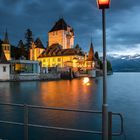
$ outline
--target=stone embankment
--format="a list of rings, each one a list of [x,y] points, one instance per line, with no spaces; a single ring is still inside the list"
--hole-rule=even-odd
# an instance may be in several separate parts
[[[10,81],[32,81],[47,80],[57,80],[61,78],[60,74],[54,73],[49,73],[45,74],[15,74],[10,76]]]

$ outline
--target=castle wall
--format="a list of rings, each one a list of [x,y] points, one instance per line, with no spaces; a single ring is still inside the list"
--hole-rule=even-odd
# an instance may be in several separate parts
[[[10,80],[10,64],[0,64],[0,80]]]

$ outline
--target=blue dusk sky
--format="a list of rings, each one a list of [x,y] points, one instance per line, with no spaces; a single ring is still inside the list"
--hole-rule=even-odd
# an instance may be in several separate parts
[[[33,31],[34,39],[37,37],[40,37],[45,47],[48,39],[47,33],[52,27],[57,20],[61,17],[63,17],[67,23],[73,27],[75,32],[75,44],[79,44],[85,51],[88,51],[91,40],[91,35],[95,50],[96,51],[102,52],[102,21],[101,10],[97,9],[96,0],[0,0],[0,38],[3,39],[5,29],[8,29],[10,43],[17,46],[18,41],[21,40],[25,41],[24,36],[26,29],[29,28]],[[132,55],[136,54],[140,54],[140,9],[140,0],[111,0],[111,4],[110,9],[106,11],[107,37],[107,50],[109,54],[119,54],[117,55],[127,54]]]

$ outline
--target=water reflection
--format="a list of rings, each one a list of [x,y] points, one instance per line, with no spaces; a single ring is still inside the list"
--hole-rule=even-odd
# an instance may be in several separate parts
[[[96,84],[94,80],[80,79],[75,79],[77,80],[68,81],[70,80],[65,80],[53,82],[41,82],[40,87],[40,96],[42,101],[44,105],[50,106],[63,107],[68,108],[66,107],[75,108],[79,108],[82,106],[84,106],[86,108],[88,108],[91,103],[89,102],[92,100],[96,100],[94,99],[96,96],[95,92],[96,90]],[[91,86],[87,86],[87,80],[88,82],[89,83],[93,85]],[[86,84],[84,85],[83,86],[83,82],[84,80]],[[92,89],[92,93],[91,91]]]
[[[39,82],[18,82],[4,83],[0,87],[0,91],[1,101],[6,102],[16,103],[37,105],[55,107],[69,108],[80,109],[97,109],[98,105],[97,101],[98,95],[97,91],[96,93],[97,88],[97,84],[95,80],[94,79],[84,80],[84,78],[80,78],[82,79],[67,80],[53,81],[47,82],[49,81]],[[75,128],[90,129],[94,128],[97,123],[94,118],[94,116],[92,115],[80,113],[67,112],[63,111],[58,111],[40,110],[36,109],[34,110],[29,110],[29,122],[36,124],[39,124],[53,126],[66,127]],[[23,121],[23,112],[20,110],[16,108],[11,108],[3,107],[3,108],[0,109],[0,112],[4,115],[0,115],[4,117],[2,118],[7,118],[7,119],[16,121],[17,119],[19,122]],[[83,84],[83,81],[89,82],[92,85],[90,86],[89,87],[87,83]],[[69,140],[69,136],[64,133],[64,137]],[[51,137],[51,133],[48,137],[48,133],[47,132],[48,139],[54,140]],[[17,139],[14,135],[14,140],[19,139],[20,135],[19,135]],[[39,134],[38,136],[37,134],[37,138],[31,138],[34,139],[38,139]],[[90,120],[94,120],[95,121],[90,122],[88,121]],[[11,137],[12,133],[9,133],[10,138]],[[3,134],[7,135],[7,132]],[[44,140],[46,139],[46,134],[45,136]],[[79,140],[82,140],[81,136]],[[41,132],[43,131],[39,131],[37,132]],[[70,140],[72,139],[74,138],[70,138]],[[3,128],[1,131],[4,130]],[[87,137],[83,138],[84,139]]]
[[[84,77],[83,80],[83,85],[85,85],[89,86],[90,84],[89,80],[90,81],[91,80],[87,77]]]

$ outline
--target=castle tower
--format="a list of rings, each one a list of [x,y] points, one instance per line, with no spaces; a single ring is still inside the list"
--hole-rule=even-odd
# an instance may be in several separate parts
[[[6,30],[5,35],[2,45],[2,48],[4,53],[7,60],[11,60],[11,46],[9,42],[8,35],[7,31]]]
[[[91,42],[90,48],[88,56],[88,61],[93,61],[94,59],[94,54],[93,43]]]
[[[48,38],[49,46],[53,45],[54,44],[58,44],[62,46],[64,50],[65,49],[72,48],[74,45],[74,32],[73,28],[66,23],[63,18],[60,18],[55,24],[51,30],[50,30],[48,34]]]

